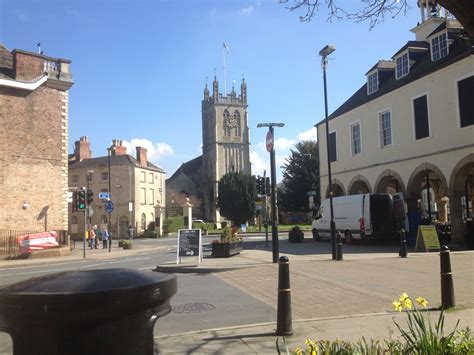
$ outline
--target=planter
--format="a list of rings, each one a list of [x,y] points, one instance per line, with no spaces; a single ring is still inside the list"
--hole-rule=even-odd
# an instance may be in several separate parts
[[[294,230],[290,230],[288,235],[289,237],[289,242],[303,242],[304,240],[304,232],[299,229],[292,229]]]
[[[229,257],[238,254],[243,250],[243,246],[242,241],[238,241],[234,242],[214,243],[212,243],[212,256],[220,258]]]

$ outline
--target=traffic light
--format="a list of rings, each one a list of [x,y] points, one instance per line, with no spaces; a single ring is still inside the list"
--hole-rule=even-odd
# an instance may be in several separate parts
[[[256,183],[256,190],[257,194],[260,194],[261,189],[261,185],[262,181],[260,176],[257,176],[255,181]]]
[[[81,189],[76,191],[76,211],[84,211],[86,207],[86,191]]]
[[[270,195],[271,189],[270,183],[270,179],[271,178],[267,177],[265,179],[265,195]]]
[[[93,191],[89,189],[88,191],[87,189],[87,205],[90,206],[92,205],[93,199]]]

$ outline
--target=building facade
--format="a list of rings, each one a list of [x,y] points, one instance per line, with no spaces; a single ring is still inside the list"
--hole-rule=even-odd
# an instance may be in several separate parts
[[[105,207],[106,200],[102,200],[98,197],[100,192],[109,192],[114,207],[110,215],[110,230],[115,238],[126,238],[128,227],[133,226],[136,235],[142,233],[146,230],[153,230],[162,235],[163,217],[166,197],[165,182],[165,172],[147,160],[147,150],[141,146],[136,148],[136,158],[128,155],[126,149],[121,140],[114,140],[107,156],[93,158],[91,153],[90,144],[87,137],[81,137],[79,141],[75,141],[75,153],[70,157],[69,170],[69,184],[70,192],[82,187],[92,190],[94,194],[92,206],[93,214],[90,219],[90,225],[107,226],[109,221],[109,215]],[[73,212],[71,204],[70,232],[75,237],[82,237],[84,228],[84,212]]]
[[[68,230],[68,91],[73,84],[70,69],[70,60],[50,57],[45,55],[16,49],[11,52],[0,44],[0,197],[2,204],[0,211],[0,230],[27,230],[34,231],[57,230]]]
[[[474,76],[473,42],[456,21],[433,11],[420,0],[421,22],[412,30],[416,38],[408,42],[388,60],[381,60],[366,73],[367,82],[329,117],[329,158],[331,162],[333,196],[373,192],[403,193],[406,199],[411,227],[416,227],[422,218],[450,221],[455,242],[462,242],[466,235],[465,219],[472,215],[472,202],[474,198]],[[324,120],[317,124],[320,149],[320,173],[321,195],[325,198],[329,198],[326,129]]]
[[[233,86],[230,94],[219,93],[219,85],[216,77],[214,78],[212,96],[206,84],[202,104],[202,155],[182,165],[167,181],[167,186],[170,198],[174,195],[174,200],[188,197],[194,206],[194,215],[209,221],[221,222],[221,217],[216,205],[219,179],[228,172],[242,172],[251,175],[251,167],[249,157],[250,142],[249,137],[247,105],[247,86],[244,79],[241,84],[241,92],[238,97]]]

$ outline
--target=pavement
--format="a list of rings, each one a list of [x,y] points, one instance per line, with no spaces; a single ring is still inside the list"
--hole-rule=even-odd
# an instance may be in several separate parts
[[[354,342],[360,339],[395,339],[400,337],[394,321],[402,325],[406,324],[406,314],[393,311],[391,303],[404,291],[413,298],[422,296],[429,301],[429,310],[426,314],[434,324],[438,317],[441,300],[439,261],[439,253],[409,252],[408,258],[399,258],[397,246],[369,247],[343,245],[344,255],[342,262],[331,260],[330,244],[326,242],[316,243],[307,238],[303,243],[290,243],[280,238],[280,255],[288,256],[290,264],[291,304],[291,327],[282,330],[292,331],[293,335],[284,337],[275,335],[277,322],[238,325],[224,328],[204,329],[183,333],[167,334],[165,329],[160,329],[160,320],[156,323],[155,342],[157,352],[163,354],[189,353],[204,354],[273,354],[277,353],[277,342],[283,352],[294,350],[298,346],[304,347],[304,339],[341,339]],[[183,263],[177,265],[175,261],[158,265],[155,271],[171,273],[210,273],[231,285],[272,307],[276,310],[278,301],[278,264],[272,262],[272,247],[262,242],[246,242],[242,253],[229,258],[214,258],[206,254],[202,263],[197,263],[197,257],[183,258]],[[459,319],[459,328],[469,327],[474,329],[474,251],[451,251],[451,260],[456,306],[445,312],[445,332],[452,330]],[[111,253],[106,250],[88,250],[87,259],[103,259],[134,255],[169,247],[161,246],[140,246],[136,243],[133,250],[125,250],[114,246]],[[51,263],[82,259],[82,250],[74,249],[70,255],[47,259],[17,260],[0,260],[0,268],[30,266],[39,263]]]

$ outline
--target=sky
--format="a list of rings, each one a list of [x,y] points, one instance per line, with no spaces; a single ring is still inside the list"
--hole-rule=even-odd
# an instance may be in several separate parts
[[[10,50],[19,49],[37,52],[37,42],[46,56],[70,59],[74,84],[69,92],[69,153],[73,152],[74,142],[84,135],[89,136],[93,157],[105,156],[112,139],[121,139],[128,148],[128,153],[135,156],[135,146],[143,146],[148,149],[148,159],[164,169],[169,178],[181,164],[201,155],[202,132],[201,127],[201,102],[206,81],[212,91],[212,77],[217,76],[220,91],[224,90],[223,43],[231,50],[226,57],[226,86],[229,94],[234,80],[238,95],[243,76],[247,83],[252,175],[262,175],[264,170],[270,172],[269,154],[265,147],[266,128],[256,128],[258,123],[281,122],[286,126],[275,129],[275,143],[277,180],[281,181],[281,167],[298,141],[316,139],[315,124],[324,119],[324,97],[320,50],[327,44],[334,44],[337,50],[331,54],[327,72],[328,107],[330,113],[336,109],[366,82],[365,74],[379,59],[389,59],[409,40],[415,40],[411,30],[421,18],[415,0],[411,10],[394,18],[387,17],[371,31],[367,22],[328,21],[324,5],[310,22],[299,22],[302,11],[289,11],[281,0],[51,0],[0,0],[0,42]],[[340,0],[341,5],[355,7],[360,2],[355,0]]]

